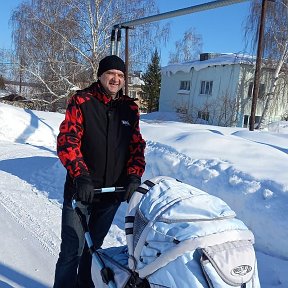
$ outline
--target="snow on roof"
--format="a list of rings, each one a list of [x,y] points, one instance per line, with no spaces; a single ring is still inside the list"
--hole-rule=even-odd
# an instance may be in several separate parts
[[[187,62],[170,64],[161,68],[161,73],[164,74],[170,74],[170,73],[174,74],[181,71],[187,73],[189,73],[192,68],[197,71],[209,67],[209,66],[222,65],[243,64],[243,63],[250,64],[255,60],[255,57],[249,55],[241,54],[230,53],[227,53],[223,54],[219,54],[209,59],[200,61],[201,60],[194,60]],[[209,54],[211,53],[206,53]]]
[[[139,85],[143,85],[145,84],[144,82],[140,77],[136,76],[131,76],[129,83],[131,85],[137,85],[141,86]]]

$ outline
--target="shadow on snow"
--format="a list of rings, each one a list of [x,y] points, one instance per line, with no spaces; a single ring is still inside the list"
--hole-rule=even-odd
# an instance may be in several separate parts
[[[7,279],[11,280],[11,282],[12,282],[19,285],[19,287],[40,288],[47,288],[50,287],[36,280],[31,278],[28,276],[16,271],[5,265],[1,263],[0,264],[0,274]],[[15,286],[12,286],[6,282],[2,280],[2,282],[0,279],[0,287],[3,288],[12,288]]]

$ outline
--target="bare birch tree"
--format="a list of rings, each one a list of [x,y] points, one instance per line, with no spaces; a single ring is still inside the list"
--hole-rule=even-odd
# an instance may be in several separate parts
[[[34,0],[30,3],[25,2],[16,9],[12,16],[14,42],[18,59],[18,63],[26,77],[40,85],[42,94],[37,96],[50,104],[69,95],[72,88],[86,86],[97,79],[98,64],[101,58],[109,54],[110,38],[113,25],[132,19],[143,17],[157,12],[154,0],[145,1],[141,0],[120,0],[116,1],[110,0],[85,0],[81,1],[75,0]],[[140,29],[141,37],[135,32],[130,38],[132,55],[135,63],[137,56],[146,57],[151,50],[146,47],[152,43],[149,39],[154,38],[158,30],[153,26],[148,24]]]
[[[269,90],[265,98],[263,113],[262,113],[259,124],[257,128],[262,128],[267,123],[272,104],[275,99],[276,95],[275,91],[280,78],[287,79],[287,68],[283,67],[287,65],[288,55],[288,0],[267,1],[267,6],[265,18],[264,37],[264,53],[263,58],[265,58],[263,62],[265,66],[273,69],[273,73],[270,81]],[[262,0],[251,1],[251,8],[250,15],[248,18],[246,26],[246,34],[253,34],[256,40],[259,24]]]
[[[188,61],[194,59],[199,56],[201,49],[202,51],[202,36],[199,34],[197,34],[194,28],[189,28],[188,30],[184,32],[183,38],[175,42],[175,49],[171,52],[169,54],[169,62],[170,64],[175,63],[179,63]]]

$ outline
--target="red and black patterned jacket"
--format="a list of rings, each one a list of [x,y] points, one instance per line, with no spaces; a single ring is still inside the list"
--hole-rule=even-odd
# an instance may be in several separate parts
[[[128,175],[135,175],[139,177],[143,175],[145,167],[144,149],[146,144],[140,133],[139,126],[139,114],[138,107],[132,98],[122,95],[118,98],[114,100],[107,96],[99,81],[94,83],[89,87],[83,90],[78,91],[69,101],[65,116],[65,120],[60,124],[60,132],[57,139],[57,151],[59,159],[67,170],[67,174],[64,192],[64,199],[71,199],[73,191],[73,178],[83,175],[90,175],[94,183],[95,188],[115,186],[125,186]]]

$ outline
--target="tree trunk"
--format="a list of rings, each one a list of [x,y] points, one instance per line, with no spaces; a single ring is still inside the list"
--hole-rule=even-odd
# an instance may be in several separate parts
[[[267,95],[267,98],[265,104],[257,129],[260,129],[267,125],[268,119],[267,121],[269,110],[269,106],[270,108],[271,103],[275,96],[275,91],[279,77],[279,75],[280,71],[283,66],[284,63],[287,59],[288,58],[287,49],[288,42],[286,42],[285,48],[281,58],[278,63],[275,69],[275,71],[272,78],[272,84],[269,91]]]

